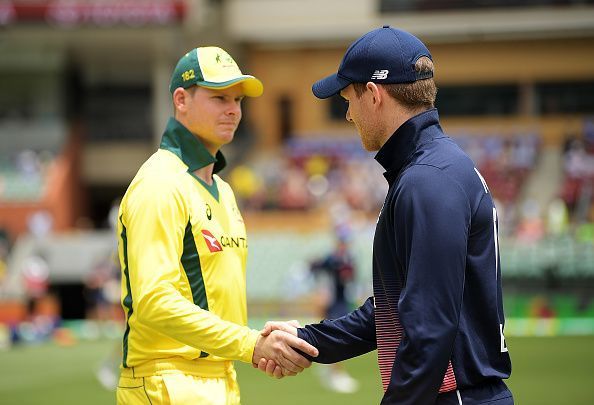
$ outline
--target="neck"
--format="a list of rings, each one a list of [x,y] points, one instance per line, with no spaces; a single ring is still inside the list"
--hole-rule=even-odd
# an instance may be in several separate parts
[[[193,173],[207,184],[212,186],[213,180],[212,176],[214,168],[214,163],[194,171]],[[215,157],[219,149],[219,147],[208,143],[203,140],[199,135],[191,131],[190,131],[204,146],[209,153]],[[181,114],[176,114],[175,118],[183,125],[189,130],[190,126],[186,118]]]
[[[211,185],[213,184],[213,173],[214,163],[209,165],[201,168],[194,171],[194,175],[203,180],[206,184]]]
[[[408,109],[404,107],[399,104],[396,104],[390,113],[385,115],[388,120],[385,127],[384,136],[381,145],[383,146],[387,141],[406,121],[424,111],[424,109]]]

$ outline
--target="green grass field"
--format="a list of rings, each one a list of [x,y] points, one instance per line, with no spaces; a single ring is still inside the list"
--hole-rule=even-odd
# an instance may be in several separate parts
[[[61,347],[51,344],[13,348],[7,351],[0,351],[0,405],[35,405],[44,404],[67,405],[83,404],[88,405],[116,403],[114,394],[103,389],[95,379],[94,370],[114,346],[114,341],[80,342],[73,347]],[[514,366],[513,375],[509,382],[516,399],[516,404],[525,405],[594,405],[594,336],[582,337],[528,338],[508,338]],[[270,379],[245,364],[237,364],[244,405],[264,405],[281,403],[285,405],[304,404],[316,405],[338,402],[342,405],[378,404],[380,396],[379,376],[375,362],[375,353],[347,361],[347,368],[361,382],[361,389],[355,395],[344,395],[328,392],[320,384],[314,367],[298,377],[279,381]]]

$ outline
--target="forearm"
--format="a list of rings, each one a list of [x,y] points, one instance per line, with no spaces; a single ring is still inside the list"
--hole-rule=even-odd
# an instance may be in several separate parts
[[[307,325],[303,328],[298,329],[298,336],[319,349],[319,357],[309,359],[321,363],[333,363],[358,356],[376,349],[374,309],[373,304],[373,299],[369,298],[360,308],[340,318],[332,320],[325,320],[320,323]]]
[[[238,360],[251,363],[254,348],[259,332],[238,324],[226,321],[214,314],[199,307],[186,299],[173,289],[160,288],[146,294],[139,300],[136,310],[137,321],[160,333],[170,337],[180,342],[198,349],[209,354],[234,360]]]

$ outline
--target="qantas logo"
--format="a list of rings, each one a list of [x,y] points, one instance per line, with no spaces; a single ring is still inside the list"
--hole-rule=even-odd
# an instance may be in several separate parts
[[[217,239],[207,230],[202,230],[201,232],[206,242],[206,244],[210,252],[219,252],[223,250],[223,249],[221,245]]]

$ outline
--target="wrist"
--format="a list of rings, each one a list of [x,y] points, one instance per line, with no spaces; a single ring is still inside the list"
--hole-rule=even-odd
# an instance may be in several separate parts
[[[262,356],[260,352],[260,347],[262,336],[258,334],[255,341],[252,353],[252,357],[251,361],[253,364],[257,364],[261,358]]]

